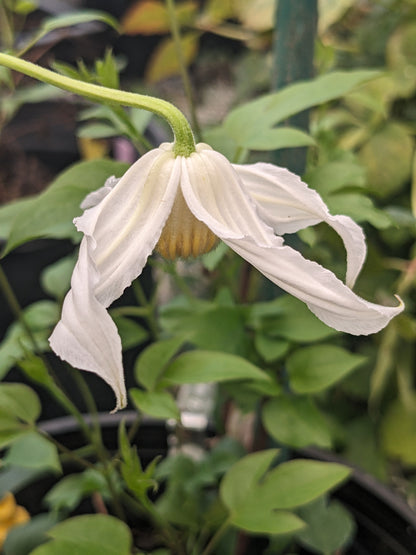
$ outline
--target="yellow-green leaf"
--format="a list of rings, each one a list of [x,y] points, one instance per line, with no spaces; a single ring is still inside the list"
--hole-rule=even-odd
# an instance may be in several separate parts
[[[155,51],[152,56],[146,72],[146,80],[151,83],[157,82],[173,75],[179,74],[180,70],[180,66],[173,40],[169,38],[163,40]],[[197,53],[199,34],[190,32],[184,35],[181,40],[181,45],[184,61],[187,66],[193,61]]]
[[[170,32],[170,23],[168,13],[164,2],[156,0],[147,0],[133,4],[124,15],[121,22],[122,32],[128,35],[133,35],[140,34],[144,35],[163,34]],[[196,2],[188,1],[175,6],[176,18],[180,25],[185,25],[191,23],[195,15],[197,8]]]

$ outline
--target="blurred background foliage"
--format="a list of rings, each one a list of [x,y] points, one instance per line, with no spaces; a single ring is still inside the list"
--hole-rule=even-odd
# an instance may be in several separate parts
[[[305,180],[320,193],[332,212],[350,215],[364,227],[368,240],[368,259],[355,289],[358,293],[379,303],[387,302],[396,290],[406,303],[406,311],[375,337],[349,338],[325,327],[294,299],[284,296],[272,300],[260,277],[224,248],[205,258],[203,274],[210,279],[209,299],[191,305],[183,295],[162,306],[160,324],[163,333],[177,335],[203,349],[222,350],[245,356],[277,375],[284,386],[282,396],[266,401],[260,419],[272,438],[290,447],[315,446],[332,449],[404,493],[414,507],[416,503],[415,275],[416,199],[415,117],[416,111],[416,0],[320,0],[314,62],[315,76],[324,77],[332,71],[375,70],[370,80],[316,105],[310,112],[310,128],[303,135],[283,135],[283,146],[309,147]],[[57,71],[112,87],[121,87],[166,97],[198,122],[202,138],[237,162],[266,160],[279,144],[259,145],[245,144],[234,126],[232,111],[269,92],[273,63],[274,0],[186,0],[176,3],[176,18],[180,25],[182,56],[191,76],[191,91],[186,94],[177,49],[171,35],[171,20],[164,2],[157,0],[118,3],[86,2],[83,8],[108,11],[112,16],[84,11],[85,25],[97,25],[97,47],[79,57],[77,48],[69,48],[77,39],[70,17],[47,13],[41,2],[10,2],[12,16],[2,17],[2,47],[16,53],[29,51],[33,59],[49,59]],[[115,152],[117,138],[124,135],[139,153],[150,143],[169,138],[163,125],[137,110],[120,110],[106,106],[94,107],[77,99],[77,129],[79,156],[92,160]],[[338,237],[323,225],[298,233],[300,239],[287,238],[307,255],[343,276],[345,255]],[[8,71],[1,69],[0,80],[5,91],[1,117],[4,125],[12,121],[23,103],[48,100],[62,93],[42,84],[18,87],[17,94],[9,95],[16,85]],[[232,397],[243,412],[253,410],[258,395],[239,385],[223,388],[224,395]],[[252,134],[261,137],[266,123],[253,121]],[[185,277],[192,288],[202,281],[189,270]],[[69,276],[71,261],[57,278],[62,298],[62,275]],[[215,289],[218,283],[229,285],[227,289]],[[195,103],[195,114],[190,110],[190,99]],[[34,48],[34,37],[43,37]]]

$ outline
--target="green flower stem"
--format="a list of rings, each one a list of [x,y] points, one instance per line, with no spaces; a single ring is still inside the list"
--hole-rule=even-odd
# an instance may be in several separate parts
[[[211,539],[207,546],[205,548],[201,555],[209,555],[213,553],[213,549],[216,547],[217,543],[223,536],[228,529],[230,525],[230,519],[226,519]]]
[[[150,517],[157,529],[159,533],[171,550],[171,554],[183,555],[187,555],[178,533],[171,525],[157,510],[154,506],[151,501],[141,503],[134,498],[127,492],[122,492],[122,499],[126,507],[128,507],[131,511],[140,516]]]
[[[183,53],[180,29],[177,18],[175,7],[175,0],[166,0],[166,4],[171,30],[173,40],[177,57],[179,64],[181,76],[190,111],[192,125],[195,131],[196,136],[199,142],[201,139],[201,131],[196,114],[195,107],[194,97]]]
[[[57,73],[29,62],[0,52],[0,64],[14,70],[67,91],[77,94],[95,101],[112,105],[124,105],[147,110],[165,119],[172,128],[175,139],[174,152],[176,156],[188,156],[195,151],[195,144],[193,135],[190,125],[180,110],[167,101],[145,95],[118,90],[80,81]]]

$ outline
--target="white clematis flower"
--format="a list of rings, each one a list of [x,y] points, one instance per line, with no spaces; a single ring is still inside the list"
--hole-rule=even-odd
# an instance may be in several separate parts
[[[118,410],[127,404],[123,374],[120,339],[115,325],[106,309],[142,271],[149,255],[155,250],[167,258],[195,256],[209,251],[221,240],[278,286],[302,300],[317,317],[335,329],[357,335],[377,332],[404,308],[402,303],[395,307],[386,307],[368,302],[354,294],[351,289],[367,254],[362,229],[347,216],[332,216],[319,195],[289,171],[269,164],[233,165],[223,156],[203,143],[189,157],[175,156],[172,144],[165,143],[143,156],[118,180],[110,178],[102,189],[88,195],[83,204],[84,214],[74,220],[78,230],[84,233],[77,264],[72,277],[71,289],[65,299],[61,319],[50,338],[51,348],[63,359],[78,368],[97,373],[115,390]],[[327,223],[343,238],[347,253],[347,286],[331,272],[313,261],[306,260],[301,254],[285,244],[281,236],[323,221]]]

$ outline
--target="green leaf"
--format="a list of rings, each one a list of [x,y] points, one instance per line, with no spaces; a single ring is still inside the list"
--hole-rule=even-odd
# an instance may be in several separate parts
[[[310,445],[315,445],[326,448],[331,447],[331,436],[328,424],[311,399],[303,397],[280,397],[266,402],[262,412],[262,418],[263,424],[270,435],[279,442],[298,448]]]
[[[39,399],[36,393],[27,385],[16,383],[0,383],[0,413],[5,414],[10,417],[13,417],[27,423],[34,423],[40,415],[41,407]]]
[[[262,357],[266,362],[272,362],[277,360],[283,357],[287,352],[289,350],[290,344],[288,341],[273,337],[260,333],[256,333],[255,338],[255,346],[257,350]]]
[[[410,178],[411,172],[412,161],[414,150],[414,141],[408,130],[407,126],[393,121],[387,123],[382,129],[372,135],[370,139],[362,148],[359,155],[361,161],[367,170],[368,182],[368,188],[373,194],[384,198],[398,193],[406,184]]]
[[[24,309],[23,316],[34,337],[37,347],[44,350],[49,350],[49,345],[47,339],[51,331],[51,327],[59,320],[59,308],[57,304],[51,301],[44,300],[35,303]],[[32,340],[29,338],[27,332],[19,322],[14,322],[8,330],[5,338],[0,345],[0,377],[3,377],[16,362],[26,357],[33,351],[34,347]]]
[[[0,497],[2,497],[8,492],[16,493],[30,484],[38,480],[43,475],[43,471],[38,469],[26,468],[15,466],[7,468],[2,468],[0,472]]]
[[[161,326],[170,334],[180,336],[186,341],[201,349],[219,351],[242,355],[247,355],[248,345],[243,313],[240,307],[232,305],[225,306],[210,302],[189,303],[180,299],[173,302],[161,310]]]
[[[415,440],[416,428],[416,396],[413,396],[413,401],[412,406],[408,406],[398,399],[392,402],[389,406],[383,417],[381,428],[381,436],[382,448],[387,455],[392,458],[399,459],[404,465],[416,466],[416,444]]]
[[[122,316],[114,316],[113,319],[117,327],[119,334],[121,338],[123,351],[135,347],[139,345],[148,339],[149,335],[148,331],[142,326],[130,318]],[[111,310],[110,313],[111,316]]]
[[[275,150],[285,148],[292,148],[306,146],[311,146],[316,144],[314,139],[306,133],[298,129],[283,126],[271,129],[266,129],[260,134],[244,142],[244,147],[251,150],[260,150],[264,151],[271,150]]]
[[[45,497],[45,501],[51,510],[58,512],[63,510],[72,511],[77,507],[83,498],[90,495],[94,492],[99,491],[108,497],[108,489],[106,480],[101,473],[93,469],[88,469],[81,473],[73,474],[66,476],[48,491]]]
[[[147,466],[145,471],[143,471],[140,459],[138,455],[136,446],[131,447],[127,434],[124,421],[122,421],[119,428],[119,446],[122,458],[121,467],[121,473],[124,481],[127,486],[134,494],[138,499],[145,503],[148,503],[147,493],[149,489],[156,491],[158,487],[157,481],[153,478],[156,466],[159,460],[158,456]]]
[[[392,225],[392,220],[388,214],[375,207],[371,199],[361,193],[351,192],[342,192],[329,195],[325,197],[325,201],[331,213],[336,214],[343,214],[349,216],[358,222],[368,222],[378,229],[386,229]]]
[[[53,526],[57,524],[59,518],[57,514],[46,513],[32,516],[31,519],[26,523],[10,530],[7,535],[3,550],[3,555],[27,555],[32,552],[38,546],[47,540],[46,532]]]
[[[129,393],[135,406],[142,412],[155,418],[166,419],[171,419],[180,420],[180,415],[179,410],[173,397],[166,391],[159,392],[149,391],[144,391],[134,388],[129,390]]]
[[[271,337],[278,337],[298,343],[304,343],[318,341],[339,333],[323,323],[310,311],[304,303],[294,297],[287,295],[283,295],[274,300],[263,303],[258,303],[251,305],[248,317],[248,324],[256,330],[260,331]]]
[[[230,469],[221,483],[220,492],[224,503],[231,510],[231,514],[247,512],[255,513],[258,506],[268,510],[291,509],[304,505],[316,499],[345,480],[352,470],[340,464],[298,459],[281,464],[266,473],[266,462],[271,459],[270,451],[263,451],[245,457]]]
[[[378,75],[379,72],[371,70],[358,70],[356,71],[340,71],[320,76],[312,80],[293,84],[286,87],[278,92],[269,94],[247,103],[232,110],[227,117],[224,124],[228,133],[240,147],[248,147],[255,142],[257,137],[261,136],[289,117],[304,110],[340,97],[351,91],[354,87]]]
[[[321,498],[316,501],[300,509],[299,512],[300,517],[306,522],[307,526],[301,531],[296,533],[296,538],[305,546],[314,552],[321,553],[325,555],[331,555],[340,551],[347,546],[352,539],[356,528],[355,523],[351,515],[345,507],[337,501],[333,501],[328,504],[326,498]]]
[[[201,383],[220,382],[234,380],[258,380],[271,381],[271,378],[264,372],[257,367],[246,360],[235,355],[219,352],[196,350],[184,353],[176,358],[168,367],[163,375],[163,381],[169,383],[177,384],[192,383]]]
[[[154,389],[158,381],[159,377],[168,363],[181,347],[183,343],[183,338],[174,337],[173,338],[156,342],[145,349],[135,363],[134,373],[137,381],[150,391]]]
[[[361,365],[367,360],[365,356],[350,353],[344,349],[331,345],[320,344],[299,349],[293,352],[286,361],[291,387],[295,392],[303,394],[308,393],[315,393],[323,390],[334,384]]]
[[[96,514],[94,515],[83,515],[72,518],[60,523],[48,531],[48,536],[52,538],[52,541],[42,545],[30,554],[32,555],[73,555],[77,553],[84,555],[131,555],[132,539],[130,530],[126,524],[114,517],[107,515]]]
[[[127,168],[127,164],[106,160],[93,160],[76,163],[59,175],[55,180],[45,191],[17,210],[13,212],[14,218],[11,224],[7,245],[3,253],[5,255],[17,246],[32,239],[40,237],[65,238],[78,239],[80,235],[73,224],[73,218],[81,214],[80,204],[88,193],[103,186],[106,179],[112,175],[121,176]]]
[[[39,468],[51,469],[61,473],[61,466],[56,447],[44,437],[36,432],[29,432],[14,441],[4,459],[5,464],[15,465],[27,468]]]
[[[117,30],[119,29],[119,25],[116,19],[109,14],[102,11],[99,11],[83,9],[82,11],[72,11],[69,13],[47,18],[44,20],[40,29],[42,36],[54,30],[84,23],[88,23],[94,21],[99,21],[103,22]]]
[[[293,532],[303,527],[303,522],[295,515],[287,511],[279,511],[279,490],[273,490],[274,499],[266,498],[262,484],[272,473],[265,474],[276,456],[277,450],[266,450],[246,456],[231,467],[222,480],[220,486],[220,495],[223,502],[229,511],[229,520],[235,526],[251,532],[261,533],[282,534]]]
[[[44,291],[53,297],[61,301],[69,290],[71,277],[76,261],[75,256],[71,255],[59,260],[45,269],[41,275],[41,284]]]

